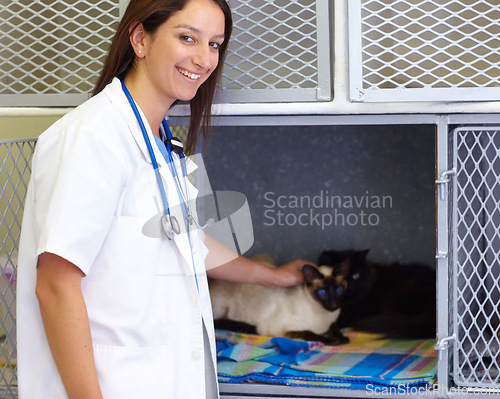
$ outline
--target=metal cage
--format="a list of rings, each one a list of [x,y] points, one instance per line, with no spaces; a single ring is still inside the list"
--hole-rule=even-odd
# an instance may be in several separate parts
[[[452,132],[454,173],[453,221],[452,226],[453,242],[454,332],[456,341],[454,345],[453,360],[453,373],[455,383],[459,386],[500,388],[500,383],[500,325],[500,202],[500,127],[483,127],[459,127]]]
[[[229,45],[221,84],[222,89],[217,102],[328,101],[332,99],[332,70],[330,49],[331,27],[330,2],[322,0],[278,0],[274,1],[260,0],[229,1],[232,10],[234,22],[233,33]]]
[[[121,14],[128,0],[24,0],[14,1],[0,0],[0,31],[2,35],[0,41],[0,106],[75,106],[86,100],[96,81]],[[332,100],[332,66],[330,50],[331,32],[330,2],[322,0],[230,0],[234,22],[233,34],[226,60],[221,84],[222,90],[217,102],[326,101]]]
[[[0,0],[0,55],[0,106],[74,106],[86,100],[95,83],[110,41],[119,18],[118,0],[20,0],[14,1]]]
[[[1,314],[0,347],[0,394],[2,398],[17,398],[16,349],[16,291],[17,257],[22,218],[28,182],[31,174],[31,161],[35,146],[35,139],[27,140],[8,140],[0,141],[0,215],[1,219],[0,228],[0,310]]]
[[[457,127],[449,133],[446,157],[450,161],[447,179],[453,183],[445,190],[450,200],[449,224],[446,228],[451,250],[448,258],[451,266],[450,283],[450,328],[455,338],[451,352],[452,374],[455,385],[473,388],[500,388],[499,360],[500,348],[500,310],[498,306],[500,299],[500,191],[500,126]],[[0,336],[0,398],[17,398],[17,387],[15,342],[15,292],[18,242],[28,181],[31,173],[30,165],[35,146],[35,140],[0,140],[0,243],[0,309],[2,330]]]

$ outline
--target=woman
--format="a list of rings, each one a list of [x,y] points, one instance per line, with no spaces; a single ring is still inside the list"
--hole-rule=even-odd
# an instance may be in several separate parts
[[[229,250],[183,221],[190,210],[182,207],[182,194],[194,197],[196,192],[188,183],[177,185],[166,157],[165,147],[159,137],[168,132],[162,121],[169,108],[178,100],[190,100],[192,113],[187,149],[192,152],[200,131],[205,135],[210,122],[210,107],[231,30],[230,10],[224,0],[131,0],[118,29],[93,97],[50,127],[38,141],[25,208],[20,252],[18,286],[18,357],[20,399],[99,398],[111,399],[142,398],[217,398],[213,325],[206,276],[271,285],[294,285],[301,281],[299,266],[305,262],[298,260],[273,271],[241,257],[234,258]],[[180,223],[177,229],[164,222],[175,217]],[[158,164],[158,180],[153,168],[153,157]],[[179,167],[179,155],[172,153],[174,164]],[[187,168],[192,170],[195,166],[188,162]]]

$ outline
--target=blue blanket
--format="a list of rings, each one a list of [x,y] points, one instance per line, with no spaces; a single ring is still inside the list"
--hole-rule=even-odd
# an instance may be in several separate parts
[[[278,337],[264,337],[256,335],[231,333],[221,330],[216,333],[217,339],[218,371],[219,381],[229,383],[256,382],[282,384],[294,386],[314,386],[330,388],[366,389],[381,392],[381,387],[393,387],[407,394],[412,387],[430,388],[435,381],[436,377],[436,355],[434,349],[435,340],[387,340],[375,335],[356,332],[346,332],[350,339],[350,344],[338,346],[326,346],[318,342],[308,342]]]

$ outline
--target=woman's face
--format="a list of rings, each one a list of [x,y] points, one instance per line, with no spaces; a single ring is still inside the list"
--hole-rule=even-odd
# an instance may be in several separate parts
[[[217,4],[211,0],[189,0],[183,9],[174,13],[153,35],[145,34],[144,39],[144,58],[140,69],[149,84],[149,90],[156,91],[159,101],[172,103],[177,100],[189,101],[194,97],[198,89],[208,78],[218,64],[219,58],[219,46],[224,42],[224,34],[225,20],[223,12]]]

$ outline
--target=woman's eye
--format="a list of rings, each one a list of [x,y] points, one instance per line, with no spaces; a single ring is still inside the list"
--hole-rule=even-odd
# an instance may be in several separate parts
[[[186,35],[182,35],[181,37],[181,41],[182,40],[186,42],[192,42],[195,40],[191,37]]]
[[[210,45],[213,48],[217,50],[219,50],[221,45],[221,44],[215,42],[211,42]]]

